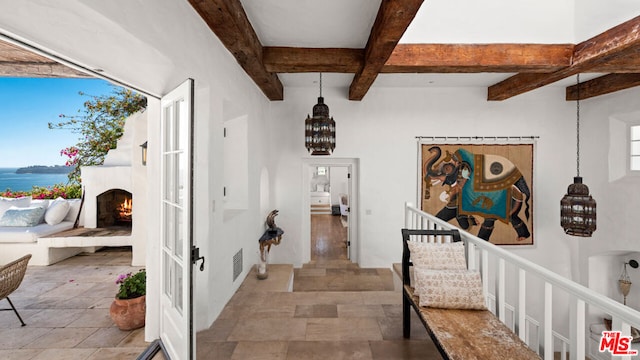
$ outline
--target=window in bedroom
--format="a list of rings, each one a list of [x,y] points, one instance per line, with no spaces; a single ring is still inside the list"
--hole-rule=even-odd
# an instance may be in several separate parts
[[[630,171],[640,171],[640,125],[631,125],[630,128]]]

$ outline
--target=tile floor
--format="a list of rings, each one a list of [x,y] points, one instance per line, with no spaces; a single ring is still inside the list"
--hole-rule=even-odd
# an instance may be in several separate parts
[[[401,294],[393,289],[391,272],[387,269],[362,269],[343,260],[332,260],[307,265],[295,271],[294,292],[288,291],[294,270],[291,265],[271,265],[268,280],[257,280],[254,272],[250,273],[211,328],[197,334],[197,354],[199,359],[386,359],[440,359],[439,355],[416,316],[412,313],[412,340],[403,340],[401,325]],[[107,312],[118,286],[114,282],[119,274],[138,270],[129,266],[131,253],[117,247],[91,254],[82,254],[48,267],[30,266],[20,287],[11,297],[28,326],[22,327],[12,311],[0,311],[0,359],[47,359],[135,359],[149,344],[145,342],[143,329],[125,332],[115,328]]]
[[[144,329],[129,331],[122,331],[115,327],[109,316],[109,307],[118,289],[115,280],[119,274],[135,271],[140,268],[130,266],[131,258],[131,250],[119,248],[109,248],[95,253],[79,255],[50,266],[29,266],[22,284],[10,297],[27,325],[23,328],[13,311],[0,311],[0,359],[12,360],[101,359],[135,359],[149,344],[144,341]],[[7,300],[2,300],[0,307],[9,307]]]
[[[301,269],[295,269],[294,292],[286,292],[287,284],[292,268],[286,265],[271,266],[269,278],[263,281],[257,280],[254,272],[250,273],[211,328],[197,334],[197,356],[201,359],[258,359],[262,360],[283,359],[442,359],[418,319],[412,311],[412,340],[405,340],[402,336],[402,323],[401,292],[394,291],[390,269],[362,269],[345,261],[334,260],[326,262],[307,265]],[[361,281],[369,286],[355,284]]]

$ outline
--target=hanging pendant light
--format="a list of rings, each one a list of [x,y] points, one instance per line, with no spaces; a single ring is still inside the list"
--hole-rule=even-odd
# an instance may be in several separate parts
[[[308,115],[305,121],[305,146],[311,155],[331,155],[335,147],[336,142],[335,137],[335,121],[329,117],[329,107],[325,104],[322,95],[322,73],[320,73],[320,94],[318,98],[318,102],[313,108],[313,116],[311,117]]]
[[[579,133],[580,127],[580,82],[578,73],[577,78],[576,122],[577,144],[577,175],[574,179],[574,183],[568,186],[567,193],[561,200],[561,224],[566,234],[575,236],[590,237],[596,229],[596,202],[589,194],[589,190],[588,186],[582,183],[582,177],[580,177],[580,137]]]

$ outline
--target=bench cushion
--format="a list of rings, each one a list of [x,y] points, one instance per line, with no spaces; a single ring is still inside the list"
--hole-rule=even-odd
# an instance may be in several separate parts
[[[32,227],[0,227],[0,243],[35,243],[39,237],[50,235],[67,230],[72,229],[74,224],[72,221],[64,221],[60,223],[52,226],[45,223],[42,223]]]
[[[22,208],[12,207],[5,211],[5,212],[0,219],[0,226],[11,227],[32,227],[40,223],[44,216],[45,208],[37,206]]]

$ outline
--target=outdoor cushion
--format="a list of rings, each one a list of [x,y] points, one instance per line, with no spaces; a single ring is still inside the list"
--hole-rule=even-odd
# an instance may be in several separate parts
[[[50,204],[45,213],[44,218],[45,222],[50,225],[54,225],[60,223],[65,217],[69,211],[70,205],[65,199],[59,197]]]
[[[12,206],[24,208],[30,206],[31,201],[31,197],[10,198],[0,197],[0,217]]]
[[[39,206],[22,208],[15,207],[11,207],[4,213],[0,219],[0,226],[19,227],[26,226],[28,227],[37,225],[43,220],[45,209]]]

